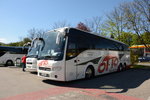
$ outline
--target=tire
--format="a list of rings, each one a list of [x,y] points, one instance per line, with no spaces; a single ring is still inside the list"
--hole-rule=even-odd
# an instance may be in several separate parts
[[[126,63],[124,63],[124,70],[127,70],[128,69]]]
[[[122,71],[123,70],[123,66],[122,63],[120,63],[118,69],[118,71]]]
[[[85,72],[85,79],[89,79],[93,77],[94,77],[94,68],[92,67],[88,67]]]
[[[13,66],[14,65],[12,60],[9,60],[7,61],[5,66]]]

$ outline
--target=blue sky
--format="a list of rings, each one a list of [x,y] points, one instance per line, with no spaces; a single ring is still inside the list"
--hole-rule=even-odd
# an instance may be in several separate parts
[[[16,42],[27,36],[29,30],[33,28],[46,30],[50,30],[56,21],[57,22],[65,21],[73,26],[76,26],[76,24],[85,20],[85,19],[89,19],[93,17],[99,16],[105,19],[105,15],[112,11],[114,7],[118,6],[120,3],[130,1],[134,1],[132,0],[0,0],[0,42],[8,43],[12,42]]]

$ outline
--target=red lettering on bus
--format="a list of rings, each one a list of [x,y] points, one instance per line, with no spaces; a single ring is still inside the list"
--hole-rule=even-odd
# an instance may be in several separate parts
[[[106,70],[107,72],[109,65],[110,64],[112,68],[115,67],[117,67],[118,63],[118,58],[114,56],[106,56],[103,60],[101,64],[100,62],[100,65],[98,67],[98,72],[100,72],[100,73],[105,71]],[[112,61],[111,62],[111,63],[108,62]]]
[[[42,60],[44,61],[39,62],[38,66],[42,66],[40,67],[44,66],[47,66],[48,65],[48,61],[46,60]]]

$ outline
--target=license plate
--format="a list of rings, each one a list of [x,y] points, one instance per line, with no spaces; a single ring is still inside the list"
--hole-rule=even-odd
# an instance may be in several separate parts
[[[30,66],[26,66],[28,68],[32,68]]]
[[[40,76],[47,77],[49,77],[49,74],[44,73],[40,73]]]

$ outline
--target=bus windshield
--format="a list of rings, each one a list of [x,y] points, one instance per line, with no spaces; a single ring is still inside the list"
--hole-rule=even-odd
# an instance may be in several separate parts
[[[44,41],[42,39],[38,38],[37,38],[33,40],[30,48],[29,49],[27,56],[30,57],[37,57],[40,49],[44,46]]]
[[[57,60],[62,60],[63,58],[64,49],[65,39],[63,33],[58,32],[56,31],[52,31],[47,33],[46,34],[43,38],[43,39],[45,43],[44,48],[43,46],[43,50],[42,48],[40,52],[39,51],[38,59],[42,59]]]

